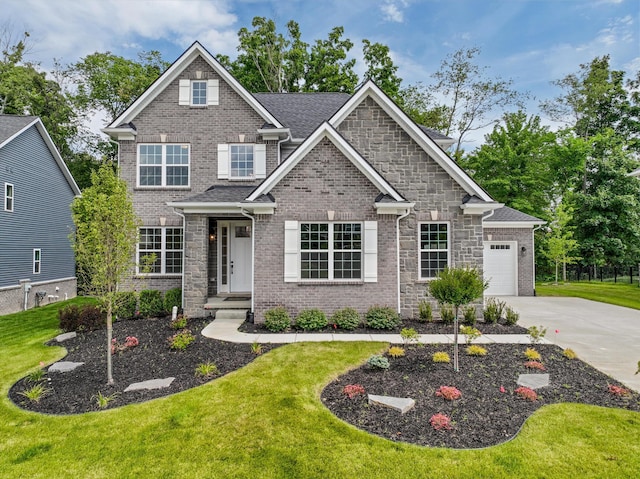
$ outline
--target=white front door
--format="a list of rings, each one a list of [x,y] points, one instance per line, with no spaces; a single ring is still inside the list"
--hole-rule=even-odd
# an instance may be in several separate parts
[[[229,222],[229,262],[228,266],[229,278],[229,293],[240,293],[251,292],[252,283],[252,227],[251,222],[245,221],[241,222]]]
[[[485,296],[517,295],[517,242],[485,242],[483,259],[484,267],[484,279],[489,282],[489,286],[485,292]]]

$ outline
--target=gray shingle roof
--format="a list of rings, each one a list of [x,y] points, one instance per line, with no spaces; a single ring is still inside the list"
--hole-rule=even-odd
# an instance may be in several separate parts
[[[291,128],[292,138],[306,138],[324,121],[328,120],[351,96],[345,93],[337,93],[323,92],[321,93],[257,93],[253,96],[285,126]]]
[[[257,186],[245,185],[214,185],[204,192],[183,199],[178,202],[183,203],[236,203],[243,202]],[[263,195],[255,201],[266,204],[274,201],[272,197]]]
[[[490,222],[528,222],[540,224],[544,224],[545,221],[533,216],[524,213],[509,207],[505,206],[495,210],[494,211],[493,215],[487,218],[491,213],[487,213],[485,216],[485,221]]]
[[[33,116],[5,115],[0,115],[0,143],[2,143],[29,124],[34,121],[37,117]]]
[[[453,141],[453,139],[447,136],[436,130],[427,127],[422,125],[418,125],[421,130],[426,133],[429,137],[435,141],[442,140],[449,140]]]

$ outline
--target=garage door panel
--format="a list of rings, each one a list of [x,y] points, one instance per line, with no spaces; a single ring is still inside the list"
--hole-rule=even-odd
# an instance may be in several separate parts
[[[484,279],[490,282],[485,294],[490,296],[513,295],[517,295],[517,244],[510,242],[492,242],[484,244]]]

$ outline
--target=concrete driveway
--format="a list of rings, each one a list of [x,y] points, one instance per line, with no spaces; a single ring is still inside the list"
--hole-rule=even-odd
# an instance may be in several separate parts
[[[548,328],[546,339],[564,348],[571,348],[578,354],[579,358],[618,380],[636,391],[640,391],[640,374],[635,375],[640,359],[640,310],[636,310],[577,298],[551,297],[502,297],[501,299],[521,314],[519,324],[525,327],[542,325]]]

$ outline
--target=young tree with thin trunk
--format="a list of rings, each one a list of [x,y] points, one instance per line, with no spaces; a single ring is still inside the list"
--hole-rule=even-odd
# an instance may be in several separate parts
[[[71,237],[76,257],[78,277],[83,279],[87,288],[86,292],[97,297],[107,317],[107,380],[109,385],[113,383],[111,351],[113,313],[116,308],[117,294],[120,284],[130,275],[135,265],[135,252],[140,222],[134,212],[133,205],[124,181],[118,177],[112,164],[104,164],[97,170],[92,173],[92,186],[85,189],[82,196],[75,199],[71,205],[72,215],[76,228]]]
[[[488,282],[484,281],[481,274],[478,269],[460,267],[458,268],[446,268],[439,273],[436,279],[429,283],[428,289],[431,294],[439,303],[453,306],[455,314],[454,319],[454,371],[459,372],[458,355],[458,335],[459,323],[458,318],[459,308],[464,305],[468,304],[483,296],[483,292],[488,286]]]

